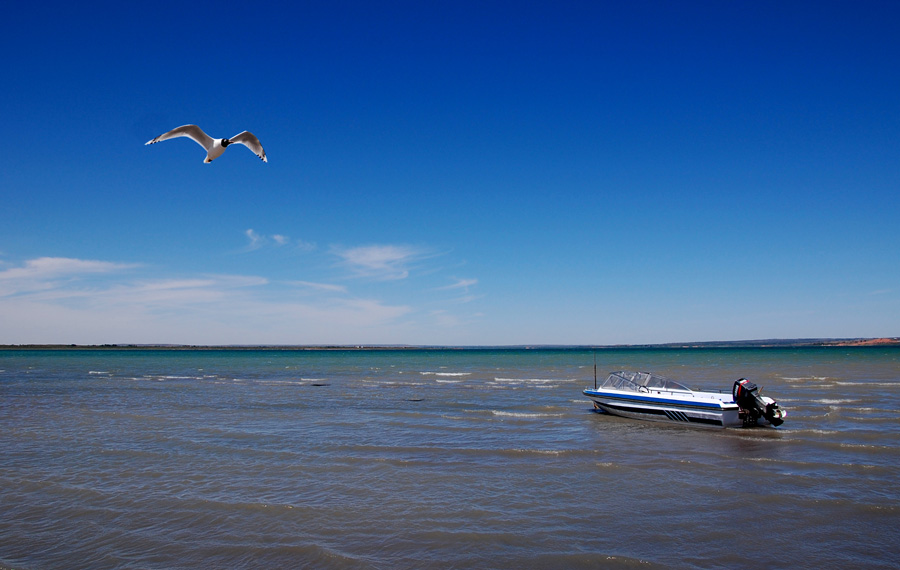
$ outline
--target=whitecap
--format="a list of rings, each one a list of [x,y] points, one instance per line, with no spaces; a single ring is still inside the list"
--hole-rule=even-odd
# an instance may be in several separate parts
[[[529,454],[546,455],[551,455],[556,456],[564,454],[567,451],[563,450],[556,450],[534,449],[516,448],[514,449],[503,450],[508,453],[512,453],[521,454],[525,453]]]
[[[558,417],[564,416],[562,413],[551,413],[529,412],[510,412],[498,410],[490,410],[491,415],[505,417],[528,418]]]
[[[811,381],[815,380],[816,381],[827,380],[829,377],[808,376],[810,377],[780,377],[784,380],[788,382],[794,382]]]
[[[494,382],[505,383],[527,383],[540,384],[557,383],[563,380],[559,379],[528,378],[517,379],[516,378],[494,378]]]

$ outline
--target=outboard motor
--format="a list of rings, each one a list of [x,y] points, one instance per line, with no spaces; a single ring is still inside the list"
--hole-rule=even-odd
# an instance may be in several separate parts
[[[740,407],[739,415],[743,420],[744,426],[756,425],[759,419],[763,418],[775,427],[782,424],[786,415],[784,411],[779,409],[778,405],[773,399],[759,395],[758,386],[744,378],[742,378],[734,382],[733,391],[734,402]]]

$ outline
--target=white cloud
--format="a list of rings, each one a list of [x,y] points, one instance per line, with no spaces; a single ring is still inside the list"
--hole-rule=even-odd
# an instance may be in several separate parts
[[[145,280],[132,283],[128,282],[113,285],[104,294],[104,303],[123,305],[164,306],[180,305],[188,303],[210,304],[233,298],[239,295],[241,289],[266,286],[270,281],[262,277],[246,276],[215,275],[199,278]]]
[[[437,254],[412,246],[383,244],[344,248],[334,246],[322,254],[340,259],[338,266],[316,263],[286,268],[310,279],[284,279],[285,265],[277,267],[278,279],[254,275],[175,273],[158,266],[150,268],[138,264],[58,257],[43,257],[17,263],[0,262],[0,344],[56,343],[65,344],[154,344],[398,344],[436,341],[444,331],[455,335],[472,324],[472,317],[458,317],[452,309],[428,314],[426,307],[434,310],[436,301],[446,306],[448,299],[427,299],[443,289],[465,297],[448,301],[455,305],[469,300],[469,289],[477,284],[477,279],[447,278],[443,287],[411,290],[412,283],[392,283],[408,277],[413,270],[428,272],[422,261]],[[250,228],[244,232],[250,247],[276,247],[280,241],[292,248],[301,243],[283,236],[267,237]],[[359,283],[351,288],[331,281],[348,273],[382,283]]]
[[[307,252],[312,251],[316,249],[316,244],[313,242],[308,242],[301,240],[294,240],[293,244],[296,249]]]
[[[265,242],[265,238],[257,233],[252,229],[246,229],[245,234],[249,240],[249,242],[245,249],[248,251],[259,249]]]
[[[317,283],[305,281],[292,281],[290,284],[310,289],[323,291],[327,291],[341,293],[346,293],[347,289],[345,286],[333,284],[321,283]]]
[[[456,278],[455,283],[445,286],[437,288],[436,290],[447,290],[462,289],[468,292],[468,288],[473,286],[478,283],[478,279],[464,279]]]
[[[54,277],[76,274],[95,273],[106,273],[136,266],[132,264],[122,264],[92,260],[83,260],[70,258],[48,257],[43,257],[26,261],[24,266],[0,271],[0,280],[26,279],[30,278],[34,279]]]
[[[0,344],[53,343],[68,344],[117,343],[236,344],[293,344],[403,342],[398,336],[405,325],[400,320],[415,310],[411,306],[370,298],[348,297],[346,288],[339,285],[301,281],[287,284],[307,288],[310,292],[298,303],[293,289],[259,276],[229,275],[147,276],[121,272],[132,265],[62,258],[40,258],[0,272]]]
[[[282,247],[291,244],[297,249],[304,251],[312,251],[317,247],[314,243],[293,239],[288,236],[281,234],[274,234],[270,236],[261,234],[252,229],[247,229],[244,233],[248,240],[247,245],[241,250],[244,252],[254,251],[270,245],[277,247]]]
[[[0,271],[0,296],[16,295],[36,291],[44,291],[53,289],[63,282],[83,279],[93,275],[106,274],[139,267],[135,264],[126,264],[92,260],[83,260],[71,258],[49,257],[44,257],[26,261],[22,267],[15,267]]]
[[[343,260],[344,264],[351,268],[353,272],[360,276],[373,278],[381,280],[395,280],[404,279],[409,276],[408,264],[420,259],[425,255],[422,250],[408,246],[386,245],[371,245],[348,248],[333,247],[332,252]]]

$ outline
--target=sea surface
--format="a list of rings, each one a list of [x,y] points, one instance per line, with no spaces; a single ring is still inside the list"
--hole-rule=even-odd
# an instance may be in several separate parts
[[[662,349],[268,350],[0,350],[0,567],[19,569],[400,568],[898,568],[900,560],[900,352],[899,348],[844,348]],[[652,371],[700,388],[730,390],[734,379],[748,377],[789,412],[783,427],[722,430],[628,420],[594,412],[581,391],[592,384],[594,357],[601,377],[620,368]]]

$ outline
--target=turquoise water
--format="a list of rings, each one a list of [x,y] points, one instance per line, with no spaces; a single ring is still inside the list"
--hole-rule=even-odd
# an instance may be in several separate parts
[[[595,413],[580,391],[593,383],[594,352],[586,350],[177,351],[151,350],[0,351],[0,565],[16,568],[405,568],[786,567],[897,567],[892,552],[900,541],[900,348],[807,348],[803,349],[628,349],[595,351],[600,374],[616,369],[648,369],[696,387],[729,390],[735,378],[748,377],[789,411],[786,423],[779,429],[709,430],[628,420]]]

